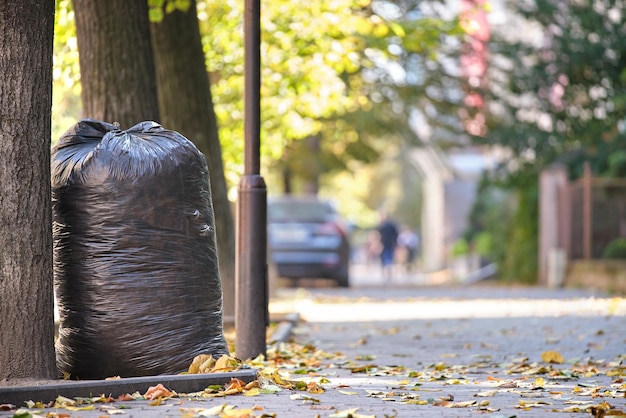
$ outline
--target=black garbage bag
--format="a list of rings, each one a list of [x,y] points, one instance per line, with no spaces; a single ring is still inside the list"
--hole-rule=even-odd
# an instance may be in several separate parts
[[[142,122],[123,132],[110,123],[87,119],[79,122],[64,134],[52,151],[52,185],[54,253],[54,279],[60,317],[59,337],[56,343],[58,372],[80,379],[98,379],[118,375],[122,377],[176,373],[186,370],[196,354],[207,353],[217,357],[228,352],[223,333],[222,318],[222,297],[215,241],[214,218],[207,165],[204,157],[190,141],[177,132],[166,130],[154,122]]]

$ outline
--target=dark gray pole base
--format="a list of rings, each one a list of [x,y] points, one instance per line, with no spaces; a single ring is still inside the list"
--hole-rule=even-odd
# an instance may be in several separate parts
[[[244,175],[241,180],[238,191],[237,232],[237,243],[235,325],[236,336],[235,347],[236,356],[243,360],[254,358],[261,354],[266,355],[266,328],[268,324],[267,256],[267,192],[265,183],[261,175]]]

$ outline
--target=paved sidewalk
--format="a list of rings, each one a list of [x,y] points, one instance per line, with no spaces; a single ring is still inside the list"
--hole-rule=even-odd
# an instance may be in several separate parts
[[[298,311],[301,320],[291,331],[292,343],[270,348],[269,354],[279,361],[259,363],[260,375],[273,375],[274,381],[264,379],[265,395],[253,390],[236,395],[203,399],[187,396],[167,399],[157,407],[143,400],[93,405],[91,412],[49,408],[33,410],[43,416],[51,412],[77,417],[101,417],[120,413],[128,417],[188,417],[211,416],[256,417],[432,417],[570,417],[620,415],[626,412],[626,299],[597,295],[584,291],[495,287],[476,285],[468,287],[394,287],[343,289],[282,290],[270,307],[276,313]],[[301,390],[278,388],[287,381],[302,381]],[[232,410],[213,416],[212,408]],[[0,412],[0,417],[10,416],[15,412]]]

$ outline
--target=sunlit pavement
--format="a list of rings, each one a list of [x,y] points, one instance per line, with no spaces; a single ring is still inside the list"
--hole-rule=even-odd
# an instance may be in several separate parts
[[[399,271],[390,279],[383,279],[379,266],[359,265],[351,268],[351,287],[347,289],[334,287],[326,281],[300,281],[305,287],[288,288],[280,287],[275,290],[270,307],[275,313],[296,312],[306,321],[319,322],[340,322],[456,318],[540,317],[565,315],[582,316],[626,315],[626,306],[623,298],[614,298],[593,289],[552,289],[534,286],[508,285],[486,280],[469,285],[459,281],[441,280],[442,275],[415,272],[407,274]]]
[[[540,287],[506,286],[487,281],[469,285],[458,283],[446,285],[430,282],[423,276],[397,276],[386,282],[375,269],[357,271],[351,289],[342,289],[315,282],[312,287],[278,289],[270,309],[298,312],[303,322],[295,331],[297,339],[332,353],[340,353],[348,364],[320,372],[341,395],[328,400],[338,411],[358,407],[357,413],[379,417],[463,417],[481,414],[491,417],[595,416],[613,408],[617,415],[626,411],[626,299],[603,294],[592,289],[549,289]],[[558,357],[557,361],[549,361],[552,353]],[[353,372],[363,366],[367,371]]]

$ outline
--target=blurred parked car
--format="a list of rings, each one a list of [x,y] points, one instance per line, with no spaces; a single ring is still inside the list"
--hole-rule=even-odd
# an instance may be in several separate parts
[[[276,267],[279,277],[295,279],[302,278],[325,278],[335,280],[340,287],[349,287],[350,245],[348,235],[348,224],[337,212],[330,201],[310,196],[285,196],[268,198],[268,245],[269,255]]]

